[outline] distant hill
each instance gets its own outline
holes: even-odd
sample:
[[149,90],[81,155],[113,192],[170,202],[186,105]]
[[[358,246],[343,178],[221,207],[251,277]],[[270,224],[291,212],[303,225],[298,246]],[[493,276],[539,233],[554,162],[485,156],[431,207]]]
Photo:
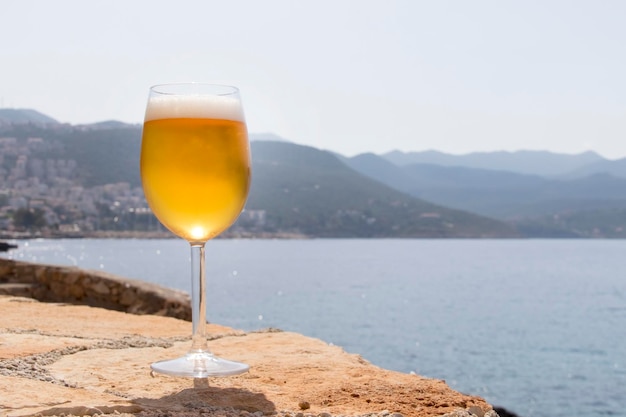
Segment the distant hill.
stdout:
[[77,125],[76,128],[81,128],[85,130],[103,130],[116,129],[135,128],[139,128],[142,126],[139,124],[130,124],[114,120],[108,120],[110,121],[105,121],[88,124]]
[[87,187],[122,182],[128,182],[134,186],[141,186],[138,165],[141,141],[141,126],[101,129],[87,129],[81,126],[57,125],[50,127],[35,125],[20,125],[0,127],[0,136],[11,136],[24,143],[30,138],[44,138],[46,145],[33,148],[30,153],[30,158],[74,160],[78,163],[78,172],[76,182]]
[[626,238],[626,208],[606,208],[586,209],[580,206],[578,210],[567,211],[556,214],[521,219],[516,222],[516,227],[522,235],[536,237],[553,237],[570,238],[574,237],[609,238]]
[[507,152],[503,151],[493,152],[479,152],[460,155],[452,155],[436,151],[410,152],[406,153],[398,151],[394,151],[381,155],[382,157],[398,166],[404,166],[418,163],[423,164],[431,164],[445,166],[458,166],[470,168],[487,169],[502,171],[509,171],[519,173],[544,176],[556,176],[563,175],[588,165],[606,160],[598,154],[590,151],[575,155],[560,154],[544,151],[525,151]]
[[0,108],[0,125],[19,124],[28,124],[43,125],[58,124],[58,121],[35,110],[29,109]]
[[600,173],[607,174],[617,177],[626,179],[626,158],[615,160],[602,160],[585,165],[562,175],[561,177],[565,179],[581,178],[582,177]]
[[348,165],[359,172],[396,189],[428,201],[447,206],[505,220],[512,220],[527,217],[533,217],[568,211],[626,207],[626,179],[606,174],[598,174],[562,179],[487,169],[478,169],[459,166],[444,166],[424,163],[407,165],[399,167],[390,163],[387,159],[371,154],[363,154],[345,160]]
[[[5,108],[0,110],[0,126],[21,125],[27,124],[49,128],[55,127],[62,124],[53,118],[32,109],[19,109]],[[113,129],[132,128],[140,127],[138,124],[130,124],[114,120],[109,120],[90,124],[84,124],[73,126],[73,128],[87,130]],[[71,125],[64,125],[68,127]]]
[[315,236],[338,237],[508,237],[517,235],[513,229],[505,224],[485,217],[443,207],[414,198],[370,179],[352,170],[331,153],[310,147],[280,142],[252,142],[253,179],[250,197],[246,207],[253,210],[267,210],[270,224],[278,230],[293,231]]

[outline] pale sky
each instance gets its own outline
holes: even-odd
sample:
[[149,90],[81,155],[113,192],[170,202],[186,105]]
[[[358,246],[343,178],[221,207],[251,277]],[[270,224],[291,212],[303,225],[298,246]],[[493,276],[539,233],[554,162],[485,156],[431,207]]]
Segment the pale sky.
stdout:
[[81,124],[114,119],[135,124],[142,121],[149,86],[159,83],[189,81],[227,83],[240,87],[249,128],[252,133],[273,133],[291,141],[338,152],[348,156],[369,152],[437,150],[457,154],[479,151],[530,149],[569,153],[593,150],[610,159],[626,157],[626,0],[454,0],[353,0],[248,0],[221,1],[159,0],[0,0],[0,107],[35,109],[64,123]]

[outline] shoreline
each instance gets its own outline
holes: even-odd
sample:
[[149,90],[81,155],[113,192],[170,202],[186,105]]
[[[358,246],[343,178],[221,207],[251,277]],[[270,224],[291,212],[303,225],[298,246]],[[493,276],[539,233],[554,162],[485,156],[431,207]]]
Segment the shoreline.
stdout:
[[[168,231],[156,232],[116,231],[103,231],[83,233],[29,233],[0,231],[0,241],[36,239],[181,239]],[[244,233],[226,232],[213,239],[312,239],[313,237],[304,234],[292,233]]]

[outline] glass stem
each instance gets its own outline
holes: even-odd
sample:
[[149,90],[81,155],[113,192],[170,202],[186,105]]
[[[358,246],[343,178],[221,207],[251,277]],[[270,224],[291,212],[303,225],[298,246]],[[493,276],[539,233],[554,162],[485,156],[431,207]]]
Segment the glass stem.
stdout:
[[206,337],[206,326],[207,322],[206,315],[206,306],[205,245],[204,243],[191,243],[191,250],[192,278],[192,324],[193,328],[192,339],[192,352],[205,352],[209,353]]

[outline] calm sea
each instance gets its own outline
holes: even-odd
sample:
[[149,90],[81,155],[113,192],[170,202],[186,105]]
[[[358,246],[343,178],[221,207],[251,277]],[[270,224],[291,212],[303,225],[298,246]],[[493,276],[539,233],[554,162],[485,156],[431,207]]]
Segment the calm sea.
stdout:
[[[456,390],[482,396],[492,404],[502,406],[524,417],[567,417],[626,416],[626,241],[614,240],[214,240],[207,245],[209,320],[245,330],[274,327],[306,334],[340,346],[384,368],[442,379]],[[181,240],[18,240],[19,249],[3,256],[20,260],[106,270],[116,274],[190,291],[189,247]]]

